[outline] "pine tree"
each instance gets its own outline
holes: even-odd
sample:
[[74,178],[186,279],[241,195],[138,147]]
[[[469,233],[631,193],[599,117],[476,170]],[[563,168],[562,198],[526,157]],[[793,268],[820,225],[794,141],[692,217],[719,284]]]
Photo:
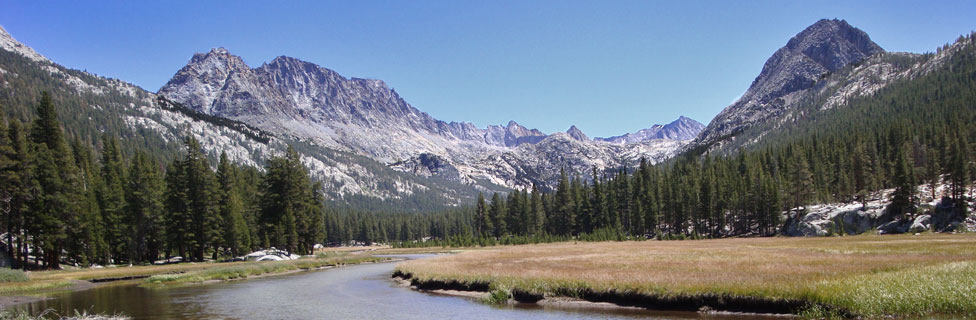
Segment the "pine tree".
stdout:
[[108,262],[110,255],[109,247],[106,241],[104,221],[101,216],[101,210],[98,203],[98,186],[101,186],[100,175],[93,159],[91,150],[77,139],[72,142],[72,147],[82,182],[82,199],[80,205],[80,212],[79,223],[71,228],[70,236],[74,241],[69,242],[69,251],[76,253],[71,258],[83,266],[88,266],[94,263],[102,264]]
[[517,221],[519,226],[518,231],[520,235],[526,236],[532,234],[533,217],[530,200],[527,190],[524,189],[517,194],[519,200],[518,202],[519,206],[518,210],[519,214]]
[[[39,190],[37,182],[33,177],[35,163],[32,149],[24,131],[22,123],[16,119],[12,119],[9,123],[7,132],[1,133],[8,137],[10,152],[8,156],[10,166],[4,169],[3,177],[5,181],[1,187],[5,192],[5,197],[10,197],[6,208],[7,212],[7,225],[9,229],[7,235],[8,249],[12,248],[14,258],[14,264],[26,270],[28,266],[27,261],[27,237],[30,226],[26,224],[27,220],[26,214],[29,210],[29,206],[33,201],[35,191]],[[12,237],[17,235],[17,243],[15,249]]]
[[[261,208],[258,220],[259,230],[259,237],[269,239],[267,245],[284,249],[290,252],[310,252],[311,248],[300,246],[304,242],[315,241],[318,237],[317,233],[322,233],[307,228],[308,224],[316,224],[321,223],[321,211],[315,203],[319,199],[312,199],[314,194],[312,188],[306,168],[304,167],[298,154],[293,148],[289,147],[284,157],[274,157],[267,162],[266,169],[267,173],[262,183],[263,194],[261,201]],[[371,243],[375,237],[374,225],[359,225]]]
[[494,227],[493,234],[496,237],[501,237],[507,230],[506,219],[507,213],[505,205],[505,202],[498,193],[494,193],[491,200],[489,208],[489,215],[492,221],[492,226]]
[[532,225],[532,229],[531,233],[537,235],[544,233],[547,219],[541,193],[535,185],[533,185],[531,197],[531,214],[533,218]]
[[930,147],[931,148],[926,149],[926,157],[924,177],[925,182],[927,183],[930,190],[930,195],[933,200],[938,200],[936,194],[936,190],[939,184],[942,170],[939,163],[939,158],[935,149]]
[[507,213],[506,218],[507,234],[518,235],[520,234],[521,222],[519,220],[522,215],[520,211],[522,207],[520,196],[520,192],[518,190],[514,190],[506,197],[506,203]]
[[949,170],[950,195],[953,200],[956,201],[957,207],[965,207],[964,197],[969,185],[970,179],[970,167],[969,154],[967,145],[958,135],[952,139],[952,145],[950,150],[948,170]]
[[186,165],[184,161],[177,159],[172,162],[166,171],[166,183],[165,202],[166,212],[165,216],[166,244],[167,248],[165,257],[170,258],[174,254],[188,260],[189,241],[193,236],[191,228],[187,228],[192,222],[190,218],[189,198],[185,170]]
[[217,173],[217,177],[220,190],[219,193],[219,203],[222,226],[221,227],[223,235],[222,243],[222,247],[228,249],[233,256],[238,256],[243,254],[245,250],[250,244],[249,233],[243,215],[244,207],[239,195],[235,189],[235,181],[234,170],[227,157],[226,153],[222,151],[219,161]]
[[44,255],[45,267],[55,269],[59,268],[62,254],[67,248],[67,227],[77,225],[81,191],[80,180],[73,156],[67,145],[50,96],[44,92],[37,110],[38,116],[31,131],[31,138],[37,149],[37,166],[36,175],[40,192],[34,199],[32,207],[33,228],[36,232],[35,238]]
[[853,161],[854,187],[858,199],[862,204],[866,208],[870,192],[875,189],[875,172],[873,162],[865,146],[862,142],[857,142],[853,155],[854,159]]
[[98,194],[99,207],[106,226],[106,235],[109,245],[111,258],[118,263],[129,257],[130,251],[127,247],[131,222],[124,209],[126,205],[124,188],[125,174],[121,151],[118,146],[118,141],[105,133],[102,140],[103,144],[101,155],[101,183]]
[[0,112],[0,213],[3,214],[2,221],[6,235],[7,253],[13,255],[14,251],[13,242],[13,234],[18,227],[13,206],[15,193],[18,192],[19,185],[17,167],[17,156],[9,136],[8,131],[7,122],[2,112]]
[[792,186],[791,190],[793,195],[792,203],[792,207],[797,209],[795,219],[799,220],[806,211],[799,208],[809,203],[813,198],[814,189],[813,180],[813,176],[810,171],[808,162],[801,152],[795,152],[790,164],[791,166]]
[[486,204],[484,194],[479,192],[477,203],[476,214],[477,232],[480,236],[484,236],[490,233],[493,229],[492,224],[492,220],[489,216],[487,212]]
[[[130,260],[137,262],[152,262],[158,258],[163,249],[164,239],[164,227],[163,178],[157,164],[146,153],[138,152],[132,161],[125,190],[127,220],[131,222],[127,229]],[[182,232],[182,228],[171,230],[175,232]]]
[[891,197],[891,202],[888,207],[889,212],[896,216],[903,217],[914,212],[917,204],[916,189],[916,185],[911,161],[908,156],[907,150],[901,152],[897,159],[894,174],[894,181],[896,188]]

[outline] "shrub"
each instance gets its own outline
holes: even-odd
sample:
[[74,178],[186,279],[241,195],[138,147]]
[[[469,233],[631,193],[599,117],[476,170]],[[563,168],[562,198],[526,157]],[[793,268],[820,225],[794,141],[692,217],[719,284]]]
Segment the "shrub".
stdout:
[[25,282],[30,280],[25,273],[20,270],[8,269],[4,268],[0,270],[0,283],[15,282]]

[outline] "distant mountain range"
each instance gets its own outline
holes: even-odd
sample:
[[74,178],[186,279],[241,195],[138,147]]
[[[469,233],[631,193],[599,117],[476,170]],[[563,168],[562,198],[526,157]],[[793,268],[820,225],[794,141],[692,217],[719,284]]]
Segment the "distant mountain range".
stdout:
[[[402,171],[427,176],[436,176],[463,183],[484,180],[504,187],[527,188],[533,185],[548,187],[561,168],[578,173],[589,172],[592,168],[611,169],[633,166],[643,157],[654,163],[671,157],[676,150],[696,136],[703,126],[693,120],[684,117],[666,126],[656,126],[619,139],[591,139],[574,125],[564,134],[546,134],[536,129],[529,129],[513,121],[505,125],[492,125],[482,129],[468,122],[449,122],[438,120],[410,105],[383,81],[344,77],[329,69],[298,59],[282,56],[255,68],[250,67],[239,57],[222,48],[216,48],[207,53],[198,53],[159,90],[160,95],[203,113],[244,122],[275,134],[310,141],[315,144],[368,157]],[[563,145],[568,148],[547,148],[552,144]]]
[[622,144],[626,144],[655,139],[680,140],[690,140],[695,139],[705,126],[695,120],[682,116],[677,120],[665,125],[655,125],[649,128],[640,130],[636,132],[622,135],[605,138],[595,138],[596,140]]
[[707,126],[686,117],[619,136],[591,138],[573,125],[566,131],[548,134],[512,122],[479,128],[469,122],[440,121],[414,107],[381,80],[345,77],[313,63],[282,56],[254,68],[222,47],[196,54],[155,94],[128,83],[62,67],[20,43],[0,28],[0,103],[10,107],[8,115],[27,118],[40,90],[51,91],[61,101],[60,110],[68,131],[92,142],[102,133],[116,134],[129,144],[148,148],[165,160],[179,150],[180,136],[195,135],[212,158],[225,150],[235,162],[259,166],[271,154],[281,153],[288,144],[296,148],[332,200],[362,207],[382,206],[421,209],[470,203],[476,193],[531,187],[552,188],[561,169],[586,178],[593,169],[612,170],[636,166],[643,157],[655,164],[685,152],[722,152],[750,146],[775,137],[779,129],[794,125],[813,112],[844,106],[850,99],[870,95],[893,81],[910,78],[936,68],[954,52],[951,47],[934,54],[888,53],[872,41],[867,34],[842,20],[821,20],[797,34],[771,56],[744,95],[721,112]]

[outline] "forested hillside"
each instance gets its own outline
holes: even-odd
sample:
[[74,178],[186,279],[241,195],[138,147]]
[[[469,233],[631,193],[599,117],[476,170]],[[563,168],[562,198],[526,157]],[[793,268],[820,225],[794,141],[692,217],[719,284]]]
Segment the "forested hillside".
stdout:
[[[902,79],[871,95],[853,99],[845,105],[825,110],[809,109],[791,125],[767,131],[763,143],[728,153],[705,154],[689,153],[665,164],[654,166],[642,165],[634,171],[608,175],[594,171],[592,183],[586,186],[564,174],[555,193],[529,196],[524,193],[511,193],[507,200],[495,194],[487,207],[479,202],[477,229],[483,234],[498,235],[506,234],[531,235],[545,232],[557,235],[574,235],[609,228],[611,232],[635,236],[657,235],[709,237],[777,234],[788,220],[803,217],[805,205],[830,202],[865,202],[881,197],[883,189],[892,189],[885,214],[890,221],[925,213],[949,214],[948,221],[959,223],[968,215],[976,172],[974,168],[976,133],[976,50],[976,37],[969,35],[940,50],[953,50],[940,69],[915,78]],[[919,208],[924,197],[925,202],[942,199],[940,206]],[[923,184],[929,185],[930,194],[920,194],[917,187]],[[948,184],[944,193],[935,192],[940,184]],[[942,226],[951,230],[959,225]]]
[[290,146],[298,151],[303,163],[310,169],[314,180],[322,182],[325,199],[333,206],[366,210],[406,210],[415,212],[438,210],[474,200],[478,192],[486,190],[501,191],[505,189],[486,181],[459,182],[441,177],[425,177],[399,171],[366,157],[324,147],[310,141],[290,136],[277,136],[238,121],[202,113],[120,80],[103,78],[87,72],[66,68],[51,61],[18,42],[0,27],[0,111],[9,119],[31,122],[36,116],[36,106],[42,92],[49,92],[67,137],[95,149],[100,149],[103,135],[117,138],[124,157],[132,157],[139,149],[162,161],[170,161],[183,149],[182,140],[190,135],[200,142],[204,155],[214,164],[222,152],[226,154],[231,162],[242,165],[261,167],[271,155],[283,153]]

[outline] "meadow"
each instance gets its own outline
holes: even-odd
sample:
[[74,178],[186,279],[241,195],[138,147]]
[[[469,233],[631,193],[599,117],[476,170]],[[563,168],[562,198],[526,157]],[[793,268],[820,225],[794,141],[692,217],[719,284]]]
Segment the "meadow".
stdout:
[[489,288],[496,300],[510,298],[530,301],[550,297],[566,297],[644,307],[687,310],[719,310],[802,314],[811,317],[869,317],[934,315],[976,315],[976,234],[928,234],[881,236],[876,235],[818,238],[743,238],[708,240],[577,243],[572,242],[519,246],[470,251],[448,256],[402,262],[397,266],[396,274],[408,277],[419,287]]

